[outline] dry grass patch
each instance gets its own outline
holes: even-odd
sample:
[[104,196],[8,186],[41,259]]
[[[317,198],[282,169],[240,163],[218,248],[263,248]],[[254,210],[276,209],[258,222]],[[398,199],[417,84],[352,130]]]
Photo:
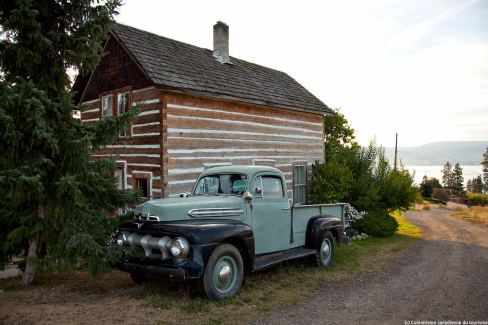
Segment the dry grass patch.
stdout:
[[453,214],[453,216],[459,217],[478,223],[486,225],[488,225],[488,207],[476,206],[472,206],[474,207],[465,208],[458,212]]
[[414,210],[418,211],[422,211],[429,210],[433,207],[435,207],[438,205],[435,205],[427,203],[415,203],[414,208]]
[[91,279],[86,272],[79,271],[42,277],[39,284],[31,288],[22,288],[18,279],[0,280],[0,288],[6,291],[0,294],[0,323],[35,323],[40,322],[63,323],[108,323],[123,322],[129,324],[143,323],[176,324],[186,323],[193,324],[241,324],[278,307],[301,302],[322,285],[329,284],[334,287],[336,281],[352,278],[360,273],[378,271],[390,265],[407,248],[416,242],[422,236],[419,228],[407,222],[401,214],[395,214],[400,226],[398,233],[389,238],[372,238],[356,241],[349,245],[337,247],[333,268],[319,268],[304,260],[289,262],[267,271],[249,275],[240,293],[230,300],[223,302],[213,302],[194,292],[189,284],[166,286],[160,283],[151,283],[141,286],[134,286],[127,274],[114,271],[96,279]]

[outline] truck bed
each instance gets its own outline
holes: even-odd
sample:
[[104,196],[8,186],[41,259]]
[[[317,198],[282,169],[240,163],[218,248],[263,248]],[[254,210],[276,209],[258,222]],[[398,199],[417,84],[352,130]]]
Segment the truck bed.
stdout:
[[292,207],[292,221],[293,247],[301,246],[305,244],[307,225],[310,218],[315,216],[322,215],[326,215],[340,219],[344,227],[344,211],[345,203],[338,203],[336,204],[325,204],[303,205],[297,205]]

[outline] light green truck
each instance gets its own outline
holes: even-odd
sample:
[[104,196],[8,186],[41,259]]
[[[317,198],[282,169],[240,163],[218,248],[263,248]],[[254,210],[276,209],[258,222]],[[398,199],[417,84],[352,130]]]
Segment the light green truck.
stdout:
[[293,205],[287,194],[285,177],[279,169],[263,166],[225,166],[207,169],[200,175],[189,197],[168,198],[149,201],[135,208],[135,220],[122,224],[117,235],[117,245],[140,249],[140,256],[126,258],[118,264],[119,269],[130,273],[133,280],[138,283],[150,278],[177,280],[201,279],[206,295],[211,299],[220,300],[232,297],[240,290],[245,273],[258,271],[274,266],[283,261],[316,255],[318,266],[331,266],[334,253],[334,242],[342,243],[344,228],[344,204],[306,205]]

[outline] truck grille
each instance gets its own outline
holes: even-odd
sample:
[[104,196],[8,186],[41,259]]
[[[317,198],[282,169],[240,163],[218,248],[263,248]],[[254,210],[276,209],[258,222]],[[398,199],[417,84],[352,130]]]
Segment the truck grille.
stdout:
[[134,247],[142,247],[146,256],[154,255],[152,251],[160,252],[162,260],[166,259],[170,257],[169,252],[169,245],[172,239],[168,236],[160,237],[155,237],[149,234],[145,235],[141,235],[136,233],[132,233],[124,232],[126,236],[126,240],[127,246]]

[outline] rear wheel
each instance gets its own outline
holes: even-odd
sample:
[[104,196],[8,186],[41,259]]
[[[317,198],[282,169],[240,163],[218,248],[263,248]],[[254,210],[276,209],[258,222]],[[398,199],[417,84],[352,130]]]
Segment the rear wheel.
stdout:
[[334,252],[334,238],[330,231],[327,231],[323,236],[318,249],[317,259],[319,267],[320,266],[327,266],[327,267],[332,265]]
[[212,253],[205,268],[202,280],[204,290],[208,298],[215,300],[222,300],[233,297],[240,289],[243,279],[244,271],[242,258],[237,248],[229,244],[221,244]]

